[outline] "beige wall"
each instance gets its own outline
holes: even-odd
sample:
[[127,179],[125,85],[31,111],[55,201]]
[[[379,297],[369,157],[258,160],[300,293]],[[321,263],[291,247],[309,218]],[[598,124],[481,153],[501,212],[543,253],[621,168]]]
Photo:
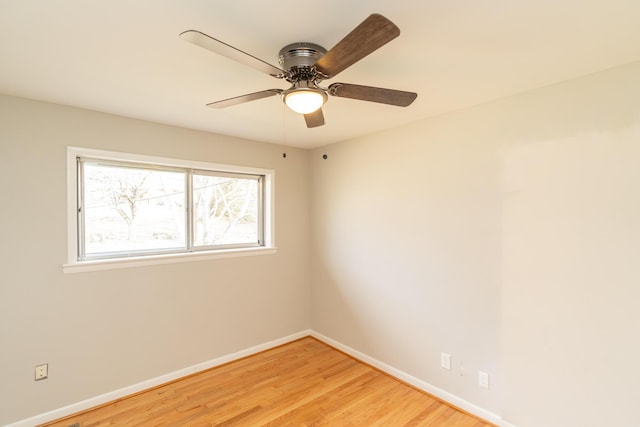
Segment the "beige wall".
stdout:
[[[51,410],[295,333],[309,328],[308,183],[308,151],[254,142],[9,97],[0,97],[0,192],[2,199],[0,230],[0,425]],[[66,260],[66,146],[73,146],[272,169],[276,170],[276,232],[277,254],[63,275],[61,267]],[[35,383],[32,376],[35,364],[49,363],[49,379]]]
[[[640,378],[640,309],[640,62],[375,135],[312,151],[312,323],[314,330],[497,414],[519,427],[575,427],[636,425]],[[492,375],[489,392],[477,386],[478,369]],[[440,351],[453,355],[452,373],[439,368]]]
[[640,119],[640,62],[520,97],[513,103],[504,105],[504,118],[509,124],[504,134],[505,145],[500,153],[503,173],[502,276],[502,362],[505,400],[503,416],[520,427],[537,426],[629,426],[638,424],[637,402],[640,397],[640,309]]

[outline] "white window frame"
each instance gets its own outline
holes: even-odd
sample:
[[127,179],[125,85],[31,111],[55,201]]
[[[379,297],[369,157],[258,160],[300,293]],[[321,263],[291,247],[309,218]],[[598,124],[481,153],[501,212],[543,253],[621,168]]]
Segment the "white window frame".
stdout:
[[[276,250],[274,235],[274,194],[275,170],[186,160],[74,147],[67,147],[67,263],[63,265],[63,272],[67,273],[137,267],[170,263],[199,261],[220,258],[275,254]],[[264,227],[263,231],[264,245],[255,247],[210,249],[198,251],[136,256],[132,257],[89,260],[79,260],[78,245],[78,184],[77,157],[99,159],[109,161],[135,163],[173,168],[182,168],[227,173],[260,175],[264,176],[263,200],[264,204]]]

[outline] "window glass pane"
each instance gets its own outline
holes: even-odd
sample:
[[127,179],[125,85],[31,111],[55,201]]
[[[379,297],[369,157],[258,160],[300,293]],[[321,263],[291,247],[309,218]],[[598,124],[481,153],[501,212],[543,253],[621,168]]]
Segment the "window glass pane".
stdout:
[[225,176],[216,176],[200,174],[193,174],[193,188],[194,222],[193,226],[194,246],[230,245],[239,244],[252,244],[257,245],[259,241],[259,189],[260,181],[255,176],[246,178]]
[[140,251],[157,251],[186,247],[185,230],[185,194],[186,176],[185,172],[148,169],[125,166],[85,162],[83,170],[84,208],[84,251],[86,257],[105,255],[109,253],[128,253]]

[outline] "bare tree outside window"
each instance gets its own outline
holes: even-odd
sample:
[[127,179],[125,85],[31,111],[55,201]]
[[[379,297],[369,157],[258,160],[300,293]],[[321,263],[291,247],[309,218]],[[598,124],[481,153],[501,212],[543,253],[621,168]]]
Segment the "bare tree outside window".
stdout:
[[264,184],[264,175],[224,172],[94,159],[78,157],[79,198],[78,203],[78,259],[82,260],[210,250],[214,249],[237,248],[264,246],[262,188]]
[[185,246],[185,228],[184,215],[176,222],[175,207],[184,213],[185,201],[185,172],[164,171],[88,163],[84,165],[84,190],[85,250],[87,254],[97,253],[133,251],[145,249],[165,249]]
[[258,239],[256,224],[258,219],[259,183],[258,179],[246,179],[234,177],[199,175],[193,175],[194,216],[194,245],[199,246],[222,245],[249,243],[257,243]]

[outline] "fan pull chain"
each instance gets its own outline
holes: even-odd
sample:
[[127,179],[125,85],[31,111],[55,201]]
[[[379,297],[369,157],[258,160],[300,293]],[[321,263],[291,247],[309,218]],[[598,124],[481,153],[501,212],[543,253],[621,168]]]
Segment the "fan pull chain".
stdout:
[[287,140],[286,123],[287,109],[286,105],[282,102],[282,129],[283,141],[283,145],[287,146]]

